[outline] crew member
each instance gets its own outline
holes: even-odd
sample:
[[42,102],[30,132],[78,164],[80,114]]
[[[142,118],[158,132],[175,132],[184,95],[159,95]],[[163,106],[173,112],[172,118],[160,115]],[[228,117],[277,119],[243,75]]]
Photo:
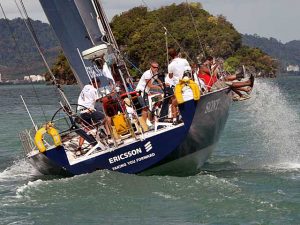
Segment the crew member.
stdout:
[[217,80],[217,71],[218,65],[213,63],[213,57],[209,56],[204,60],[204,61],[200,67],[199,70],[198,77],[202,80],[203,80],[206,86],[208,91],[210,91],[210,90],[213,85]]
[[[96,110],[95,107],[96,102],[99,101],[98,93],[97,90],[100,86],[101,85],[100,78],[96,77],[98,78],[92,78],[90,84],[85,85],[80,94],[78,100],[78,109],[80,113],[80,117],[84,124],[88,127],[90,127],[96,124],[103,123],[104,123],[106,132],[109,137],[110,135],[109,125],[110,123],[110,118],[105,116],[104,114]],[[82,146],[84,142],[84,138],[80,136],[79,141],[79,146],[76,155],[81,155],[82,153]]]
[[[188,62],[185,58],[180,58],[178,53],[174,48],[170,48],[168,52],[169,52],[169,54],[172,59],[171,63],[168,66],[168,74],[165,79],[166,85],[171,86],[169,87],[174,87],[178,84],[180,79],[182,79],[182,78],[187,67],[191,68]],[[179,113],[178,110],[178,104],[176,99],[174,95],[171,100],[172,101],[171,106],[173,124],[175,125],[178,124],[178,118],[177,118]]]
[[[160,86],[153,84],[154,79],[155,75],[158,75],[159,65],[156,61],[151,61],[150,64],[150,69],[144,72],[139,81],[137,85],[135,90],[139,92],[140,96],[139,97],[139,102],[143,108],[142,111],[142,117],[148,126],[150,126],[152,125],[148,118],[148,110],[146,106],[147,106],[147,100],[150,89],[161,89]],[[145,101],[146,99],[146,103]]]

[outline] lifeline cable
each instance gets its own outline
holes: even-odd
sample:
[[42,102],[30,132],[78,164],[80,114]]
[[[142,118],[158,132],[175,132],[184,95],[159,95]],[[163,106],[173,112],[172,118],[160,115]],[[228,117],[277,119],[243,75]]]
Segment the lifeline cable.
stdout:
[[[9,23],[9,21],[7,17],[1,4],[0,2],[0,7],[4,17],[10,33],[14,42],[16,49],[18,53],[22,59],[23,63],[25,67],[26,73],[29,74],[29,70],[27,63],[24,60],[25,58],[23,54],[20,49],[15,36],[11,27]],[[37,91],[34,85],[30,75],[29,75],[29,79],[34,91],[36,97],[39,105],[43,114],[45,121],[46,123],[46,117],[45,112],[43,108],[40,103],[40,100],[38,96]]]

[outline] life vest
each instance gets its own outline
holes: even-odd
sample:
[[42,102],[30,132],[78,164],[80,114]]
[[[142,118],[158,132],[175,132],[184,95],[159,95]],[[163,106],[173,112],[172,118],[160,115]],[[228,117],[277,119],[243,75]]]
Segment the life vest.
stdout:
[[175,86],[175,90],[174,94],[177,100],[178,104],[180,104],[184,103],[184,101],[182,93],[183,88],[187,86],[192,90],[193,95],[193,99],[196,101],[200,99],[200,90],[198,86],[194,81],[189,79],[190,78],[185,78],[181,80],[180,80],[178,84]]
[[43,141],[43,137],[46,133],[50,135],[52,138],[55,146],[59,146],[62,145],[61,137],[60,136],[58,131],[53,127],[55,125],[51,123],[49,123],[45,125],[37,131],[34,138],[34,142],[36,146],[39,150],[42,153],[46,151],[46,149],[45,145]]

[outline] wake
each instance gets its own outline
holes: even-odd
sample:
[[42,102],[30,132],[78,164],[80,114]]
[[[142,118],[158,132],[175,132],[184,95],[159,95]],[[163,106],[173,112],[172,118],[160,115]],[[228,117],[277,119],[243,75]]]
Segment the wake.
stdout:
[[0,173],[0,182],[11,181],[22,181],[30,179],[41,175],[35,168],[24,159],[19,160],[15,161],[14,161],[13,165],[12,165]]
[[300,155],[299,151],[300,145],[300,141],[298,137],[300,136],[300,127],[299,112],[285,99],[285,94],[276,84],[271,81],[265,80],[258,80],[255,85],[252,98],[247,106],[243,109],[252,121],[250,128],[253,133],[253,142],[255,142],[259,145],[261,145],[261,149],[253,149],[249,152],[255,159],[258,165],[265,167],[270,167],[281,169],[300,169]]

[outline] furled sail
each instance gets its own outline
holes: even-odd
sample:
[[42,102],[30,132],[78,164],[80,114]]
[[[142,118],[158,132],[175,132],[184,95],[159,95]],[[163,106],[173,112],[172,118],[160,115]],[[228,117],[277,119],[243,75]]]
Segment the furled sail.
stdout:
[[82,58],[81,53],[86,50],[91,48],[101,43],[102,34],[97,23],[97,17],[95,11],[94,11],[92,2],[88,0],[39,0],[47,17],[59,40],[65,54],[75,75],[77,80],[81,87],[90,82],[90,79],[94,77],[100,77],[103,85],[108,84],[109,80],[102,70],[89,60]]

